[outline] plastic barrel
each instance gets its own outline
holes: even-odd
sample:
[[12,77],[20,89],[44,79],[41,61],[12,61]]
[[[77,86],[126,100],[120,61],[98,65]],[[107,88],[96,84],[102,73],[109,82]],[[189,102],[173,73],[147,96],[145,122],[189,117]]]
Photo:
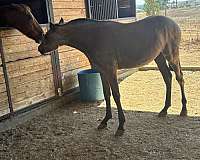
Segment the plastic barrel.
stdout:
[[84,70],[79,72],[78,74],[78,78],[80,91],[80,97],[81,101],[90,102],[92,102],[102,100],[104,99],[102,83],[100,73],[96,72],[95,70],[89,69],[88,70]]

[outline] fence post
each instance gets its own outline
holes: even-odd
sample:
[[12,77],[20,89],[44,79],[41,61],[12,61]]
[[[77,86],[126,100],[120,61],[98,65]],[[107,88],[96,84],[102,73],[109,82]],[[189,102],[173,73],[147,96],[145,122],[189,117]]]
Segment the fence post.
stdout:
[[[62,78],[59,59],[59,54],[57,50],[56,51],[52,51],[51,54],[51,62],[52,66],[53,78],[55,90],[55,94],[60,96],[63,93]],[[48,16],[48,21],[50,22],[54,22],[53,6],[52,1],[53,0],[46,0]],[[47,26],[47,30],[49,30],[49,26]]]

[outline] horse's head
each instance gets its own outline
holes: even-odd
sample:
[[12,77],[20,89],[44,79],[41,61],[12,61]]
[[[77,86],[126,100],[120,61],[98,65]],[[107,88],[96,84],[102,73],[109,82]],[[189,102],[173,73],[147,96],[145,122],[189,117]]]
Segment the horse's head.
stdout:
[[63,39],[63,35],[61,27],[63,23],[64,25],[64,20],[61,18],[60,22],[57,24],[50,23],[50,30],[45,34],[44,39],[43,39],[41,44],[39,45],[38,49],[41,54],[45,54],[46,53],[57,49],[59,45],[61,45],[63,40],[61,39]]
[[40,43],[42,40],[44,36],[44,33],[42,29],[37,21],[33,15],[32,16],[31,10],[29,7],[23,4],[11,4],[12,10],[10,10],[7,14],[7,16],[10,20],[10,25],[15,28],[17,29],[28,37],[36,41],[36,43]]

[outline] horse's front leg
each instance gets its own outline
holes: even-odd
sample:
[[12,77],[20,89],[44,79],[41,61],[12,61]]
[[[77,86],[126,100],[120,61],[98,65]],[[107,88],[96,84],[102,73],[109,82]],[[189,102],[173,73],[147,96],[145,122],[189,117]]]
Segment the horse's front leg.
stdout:
[[111,106],[110,101],[111,92],[110,91],[110,86],[108,81],[104,75],[105,74],[101,74],[102,83],[103,87],[104,96],[106,103],[106,113],[105,117],[102,121],[98,127],[98,129],[102,129],[107,127],[107,124],[108,120],[112,118]]
[[123,135],[124,131],[125,116],[124,115],[122,108],[120,99],[120,95],[118,83],[117,78],[117,74],[115,71],[114,74],[110,75],[109,81],[112,92],[113,97],[115,102],[116,103],[118,112],[119,124],[118,128],[115,134],[115,136],[119,136]]

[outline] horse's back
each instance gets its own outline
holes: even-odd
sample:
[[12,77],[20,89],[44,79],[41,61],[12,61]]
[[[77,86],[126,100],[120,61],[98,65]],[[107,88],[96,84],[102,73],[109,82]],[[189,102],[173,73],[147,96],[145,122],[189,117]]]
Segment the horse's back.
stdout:
[[149,17],[144,19],[137,22],[134,22],[127,25],[127,30],[126,28],[122,29],[125,31],[122,31],[120,37],[116,38],[118,39],[116,46],[118,48],[118,52],[117,54],[119,66],[121,68],[129,68],[141,66],[147,64],[156,58],[166,47],[167,46],[172,48],[176,48],[179,45],[181,37],[180,30],[179,26],[172,20],[166,17],[162,16],[152,16],[154,17]]

